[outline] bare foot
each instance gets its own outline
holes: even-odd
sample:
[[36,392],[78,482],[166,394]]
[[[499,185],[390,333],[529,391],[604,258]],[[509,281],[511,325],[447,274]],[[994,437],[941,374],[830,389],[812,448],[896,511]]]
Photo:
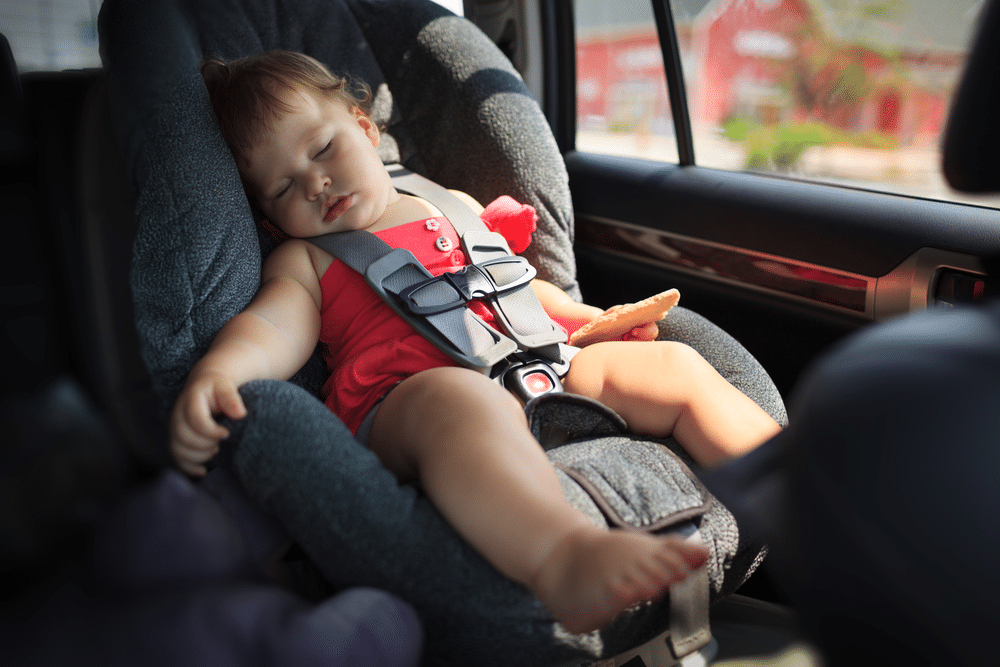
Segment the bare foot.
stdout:
[[676,537],[660,538],[643,533],[620,530],[609,531],[587,527],[572,532],[559,542],[542,564],[534,578],[532,590],[569,632],[577,633],[600,629],[627,608],[639,602],[656,599],[666,593],[671,584],[681,581],[706,561],[708,554],[704,546],[685,542]]

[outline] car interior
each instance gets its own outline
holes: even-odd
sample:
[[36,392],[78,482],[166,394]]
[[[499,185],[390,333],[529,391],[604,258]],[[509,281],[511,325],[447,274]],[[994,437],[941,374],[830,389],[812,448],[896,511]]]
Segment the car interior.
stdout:
[[[107,517],[169,470],[165,408],[210,335],[254,293],[268,239],[258,232],[234,171],[209,172],[186,147],[213,135],[199,83],[183,76],[202,57],[281,47],[336,54],[305,26],[346,26],[348,13],[366,40],[358,55],[336,55],[375,84],[375,112],[392,138],[384,157],[486,201],[507,190],[536,207],[544,220],[532,261],[568,290],[599,307],[638,301],[669,288],[680,289],[682,307],[660,326],[664,336],[696,341],[719,370],[783,421],[797,382],[832,345],[865,327],[919,310],[972,305],[991,293],[988,268],[1000,253],[1000,217],[985,114],[969,89],[990,99],[981,82],[996,83],[987,30],[998,26],[980,20],[997,2],[814,2],[666,0],[601,3],[596,0],[468,0],[445,9],[428,0],[285,3],[103,2],[85,3],[102,58],[80,66],[38,61],[16,21],[5,22],[0,120],[0,193],[12,256],[4,266],[5,340],[12,353],[3,394],[2,513],[6,590],[4,643],[43,665],[65,656],[38,647],[53,625],[74,628],[68,647],[87,646],[96,631],[111,637],[87,649],[80,664],[115,663],[115,632],[126,632],[97,587],[79,598],[60,594],[88,560]],[[437,555],[457,581],[498,597],[492,607],[471,591],[441,603],[421,657],[418,622],[389,602],[386,613],[399,632],[376,664],[488,664],[630,665],[823,664],[764,557],[727,581],[706,612],[712,639],[683,654],[669,639],[692,631],[670,602],[632,613],[609,632],[572,638],[526,612],[525,596],[503,587],[443,538]],[[356,578],[348,565],[335,575],[319,566],[308,542],[294,547],[276,565],[269,557],[288,536],[223,475],[203,485],[236,519],[239,577],[264,568],[271,598],[213,598],[214,609],[258,603],[261,628],[290,617],[336,624],[356,600],[336,596]],[[803,129],[807,114],[837,139],[802,139],[785,152],[749,162],[753,136]],[[152,315],[179,291],[189,290],[185,330],[171,330]],[[292,411],[305,399],[271,385],[255,388],[262,412]],[[192,640],[187,653],[161,654],[162,663],[233,656]],[[367,664],[362,642],[347,652],[322,654],[331,664]],[[460,159],[427,137],[448,134],[470,138]],[[488,63],[466,80],[473,57],[450,46],[453,33]],[[198,504],[199,486],[177,476],[170,491]],[[198,580],[198,592],[236,579],[221,569]],[[500,129],[467,129],[470,105]],[[132,632],[128,645],[161,650],[161,642]],[[399,529],[414,539],[437,530],[430,522]],[[780,69],[793,54],[810,54],[809,68]],[[242,438],[255,443],[275,436],[250,424]],[[150,627],[168,616],[143,616],[141,600],[127,608]],[[408,489],[398,503],[417,504],[420,522],[430,513]],[[316,394],[315,366],[295,379]],[[802,7],[826,14],[827,23],[802,21]],[[963,118],[948,117],[961,82]],[[175,207],[156,230],[151,222],[169,200]],[[944,187],[920,190],[927,171]],[[90,610],[96,625],[67,623]],[[173,619],[196,619],[178,601]],[[940,150],[947,129],[952,143],[943,165]],[[835,38],[815,27],[841,22]],[[197,251],[208,269],[188,269]],[[134,515],[147,527],[166,517]],[[458,73],[437,74],[437,58]],[[517,141],[534,142],[530,150],[510,150]],[[384,479],[378,493],[398,498]],[[958,36],[934,24],[961,25]],[[853,89],[844,71],[864,80]],[[753,551],[741,534],[739,552]],[[297,634],[287,646],[309,644]],[[464,620],[449,626],[446,611]]]

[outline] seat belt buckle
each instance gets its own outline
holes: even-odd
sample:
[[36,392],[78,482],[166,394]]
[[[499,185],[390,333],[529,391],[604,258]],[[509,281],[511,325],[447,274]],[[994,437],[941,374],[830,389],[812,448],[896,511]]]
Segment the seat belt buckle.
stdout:
[[563,386],[555,369],[544,361],[531,361],[515,363],[505,368],[500,374],[498,379],[501,385],[512,393],[525,404],[532,399],[545,394],[563,392]]
[[447,272],[435,277],[431,277],[403,288],[397,293],[397,297],[410,313],[419,316],[428,316],[465,306],[474,299],[483,299],[504,293],[530,284],[536,275],[536,270],[522,257],[504,257],[487,261],[480,265],[469,265],[456,272]]

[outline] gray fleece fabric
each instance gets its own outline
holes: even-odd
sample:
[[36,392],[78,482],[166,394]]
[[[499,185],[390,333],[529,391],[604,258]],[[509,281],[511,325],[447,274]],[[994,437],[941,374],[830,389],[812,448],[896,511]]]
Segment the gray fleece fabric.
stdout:
[[[117,136],[125,152],[137,198],[132,287],[143,357],[166,408],[172,404],[188,372],[224,323],[248,304],[259,285],[262,254],[266,252],[232,158],[217,129],[197,66],[205,56],[234,58],[276,48],[307,52],[336,71],[364,81],[374,91],[373,117],[388,130],[380,148],[385,163],[399,162],[447,187],[462,190],[484,203],[506,193],[537,208],[540,226],[526,255],[544,277],[578,297],[572,248],[572,211],[566,171],[543,115],[508,60],[475,26],[426,0],[104,0],[99,24],[101,49]],[[250,498],[284,526],[334,587],[366,585],[388,589],[417,607],[426,630],[427,665],[536,665],[577,664],[616,653],[648,639],[667,628],[666,601],[640,606],[603,631],[573,637],[561,629],[528,591],[501,576],[458,537],[414,485],[401,486],[315,396],[324,372],[317,356],[291,383],[258,381],[241,388],[251,416],[232,426],[235,434],[224,450],[227,464]],[[567,470],[584,469],[594,478],[604,475],[620,515],[667,529],[678,528],[664,517],[677,508],[713,542],[713,595],[728,593],[751,572],[763,550],[740,532],[731,516],[678,466],[671,441],[638,443],[604,414],[584,418],[602,424],[596,434],[565,426],[566,446],[553,450],[567,494],[598,522],[608,518]],[[731,337],[696,315],[678,307],[660,328],[664,336],[694,345],[732,381],[782,421],[785,413],[773,385],[759,366]],[[680,495],[667,499],[661,478],[672,479]],[[567,425],[579,416],[579,409],[568,406]],[[601,447],[615,452],[603,468]]]

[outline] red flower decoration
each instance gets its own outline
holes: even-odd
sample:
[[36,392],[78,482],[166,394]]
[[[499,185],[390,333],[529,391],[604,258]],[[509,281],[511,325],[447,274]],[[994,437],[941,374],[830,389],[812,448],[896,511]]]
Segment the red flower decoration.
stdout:
[[508,196],[502,196],[487,206],[481,215],[482,219],[491,230],[500,233],[508,242],[513,253],[518,254],[524,251],[531,243],[531,237],[536,228],[537,215],[535,209],[529,205],[522,204]]

